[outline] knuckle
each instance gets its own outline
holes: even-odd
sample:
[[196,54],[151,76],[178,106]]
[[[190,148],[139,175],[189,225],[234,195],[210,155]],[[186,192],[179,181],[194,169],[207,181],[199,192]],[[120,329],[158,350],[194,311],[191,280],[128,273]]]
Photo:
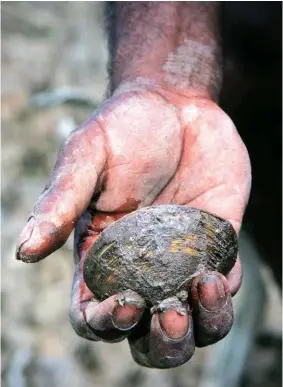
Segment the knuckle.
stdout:
[[77,308],[73,307],[71,307],[69,311],[69,319],[72,327],[76,334],[81,337],[89,340],[93,340],[97,341],[99,340],[97,336],[93,333],[87,324],[85,320],[84,316],[82,312],[77,310]]

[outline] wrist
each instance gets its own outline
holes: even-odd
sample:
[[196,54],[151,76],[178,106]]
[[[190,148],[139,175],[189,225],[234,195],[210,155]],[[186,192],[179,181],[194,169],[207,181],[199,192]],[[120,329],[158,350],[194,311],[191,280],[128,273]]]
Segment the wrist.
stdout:
[[181,95],[199,94],[217,101],[221,83],[221,55],[219,25],[219,7],[217,3],[209,4],[203,4],[198,2],[180,3],[153,3],[145,2],[144,6],[132,3],[125,11],[122,5],[117,5],[117,24],[115,49],[110,52],[110,76],[111,80],[110,92],[118,90],[129,84],[134,84],[140,87],[151,87],[174,90]]
[[175,86],[158,81],[156,79],[141,77],[137,77],[137,78],[125,81],[122,81],[112,93],[111,96],[116,97],[122,94],[132,92],[148,92],[157,94],[161,96],[171,103],[178,105],[182,105],[188,103],[188,100],[197,99],[201,99],[210,100],[215,103],[216,98],[213,98],[210,93],[206,89],[189,87],[190,88],[179,88]]
[[176,48],[175,52],[169,52],[166,57],[148,59],[139,58],[139,63],[135,65],[130,63],[124,67],[122,71],[118,71],[113,73],[114,86],[113,91],[128,87],[128,85],[144,88],[151,88],[172,91],[182,96],[200,96],[217,101],[222,82],[222,67],[220,63],[218,48],[212,45],[208,46],[198,42],[190,40],[187,40]]

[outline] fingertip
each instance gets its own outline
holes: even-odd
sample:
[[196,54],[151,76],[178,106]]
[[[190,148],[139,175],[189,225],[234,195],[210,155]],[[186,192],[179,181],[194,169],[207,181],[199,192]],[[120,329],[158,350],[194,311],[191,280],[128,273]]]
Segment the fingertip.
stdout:
[[128,290],[118,294],[115,298],[115,306],[113,310],[112,317],[112,321],[114,326],[118,329],[122,331],[129,330],[136,326],[140,320],[143,314],[146,305],[144,299],[140,295],[133,291]]
[[30,217],[27,223],[19,236],[17,241],[16,254],[16,258],[17,260],[21,260],[26,263],[25,250],[25,246],[29,241],[31,238],[32,234],[34,230],[35,219],[32,215],[32,217]]
[[142,298],[133,292],[127,291],[118,295],[114,295],[101,302],[98,304],[90,303],[86,309],[85,314],[87,323],[92,326],[93,329],[100,331],[107,330],[113,330],[124,332],[129,331],[137,325],[143,314],[145,306],[145,303]]
[[[184,337],[187,333],[189,329],[189,317],[187,313],[181,314],[175,310],[168,310],[165,312],[158,314],[159,322],[161,328],[168,338],[173,339],[180,339]],[[155,323],[156,325],[156,316],[154,316]]]
[[46,257],[61,247],[66,241],[72,230],[72,226],[66,226],[59,228],[53,223],[49,221],[40,221],[33,216],[28,222],[18,239],[16,251],[16,259],[28,263],[34,263]]
[[94,301],[89,301],[84,311],[84,318],[88,329],[92,331],[99,339],[103,341],[112,343],[121,341],[125,339],[127,335],[126,333],[123,333],[113,326],[111,318],[115,302],[112,296],[111,298],[99,303],[99,301],[93,302]]
[[116,328],[122,331],[126,331],[131,329],[136,326],[140,319],[143,313],[143,309],[138,308],[134,305],[130,305],[120,306],[119,305],[114,308],[112,315],[112,318],[113,324]]
[[176,340],[184,337],[187,333],[190,327],[190,319],[188,313],[188,307],[187,303],[183,303],[178,297],[171,297],[164,300],[157,305],[151,308],[152,318],[152,330],[159,331],[169,339]]
[[234,296],[239,290],[241,286],[243,278],[243,274],[242,265],[240,259],[238,258],[234,266],[231,270],[226,277],[228,282],[229,288],[232,296]]
[[227,297],[230,292],[226,278],[220,273],[216,272],[211,272],[209,273],[205,273],[197,277],[193,282],[191,290],[191,294],[192,304],[196,306],[200,304],[203,308],[209,311],[215,311],[221,309],[225,305]]
[[129,335],[129,343],[134,360],[140,365],[152,368],[163,369],[167,369],[180,366],[190,360],[194,353],[195,347],[192,316],[188,310],[188,307],[183,305],[176,297],[172,297],[163,301],[158,305],[153,307],[151,310],[152,315],[150,325],[142,335]]
[[152,315],[151,328],[149,340],[149,351],[152,364],[157,368],[172,368],[180,366],[184,364],[191,359],[195,350],[195,346],[193,330],[193,324],[192,317],[188,313],[181,315],[175,310],[168,310],[161,314],[157,312]]
[[225,305],[227,297],[227,290],[225,289],[224,282],[222,278],[215,274],[210,274],[201,278],[197,285],[197,291],[200,304],[205,309],[209,311],[216,311],[220,309]]
[[211,273],[206,273],[196,278],[192,286],[192,298],[195,340],[198,347],[203,347],[217,342],[226,336],[229,332],[233,323],[233,310],[230,291],[226,278],[221,274],[217,272],[213,272]]
[[104,301],[100,302],[99,301],[95,302],[90,301],[87,305],[86,309],[85,310],[85,314],[86,320],[89,325],[93,327],[93,329],[102,330],[106,328],[110,325],[109,324],[108,320],[110,320],[109,318],[112,314],[113,310],[115,306],[115,301],[114,296],[110,297]]

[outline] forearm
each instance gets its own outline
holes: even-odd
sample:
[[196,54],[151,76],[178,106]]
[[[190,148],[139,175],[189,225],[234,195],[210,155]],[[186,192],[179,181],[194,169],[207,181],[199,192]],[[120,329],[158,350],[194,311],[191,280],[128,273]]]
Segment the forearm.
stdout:
[[139,85],[156,85],[162,88],[173,89],[181,94],[195,94],[202,95],[217,99],[221,84],[221,55],[219,2],[109,2],[106,6],[106,19],[108,26],[110,61],[109,65],[110,79],[110,92],[128,83],[133,83]]

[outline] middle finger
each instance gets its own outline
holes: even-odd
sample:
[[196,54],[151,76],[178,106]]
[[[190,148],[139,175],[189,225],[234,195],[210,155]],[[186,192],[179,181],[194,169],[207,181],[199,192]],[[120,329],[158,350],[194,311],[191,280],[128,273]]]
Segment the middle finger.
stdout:
[[158,307],[154,309],[149,329],[147,333],[143,332],[142,335],[138,335],[133,332],[128,339],[133,357],[138,364],[149,367],[164,369],[176,367],[185,363],[191,358],[194,353],[195,347],[193,331],[193,320],[187,305],[182,303],[174,297],[161,302]]

